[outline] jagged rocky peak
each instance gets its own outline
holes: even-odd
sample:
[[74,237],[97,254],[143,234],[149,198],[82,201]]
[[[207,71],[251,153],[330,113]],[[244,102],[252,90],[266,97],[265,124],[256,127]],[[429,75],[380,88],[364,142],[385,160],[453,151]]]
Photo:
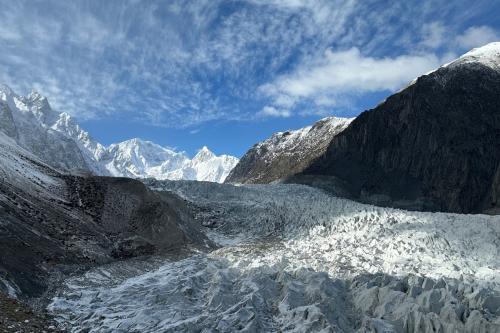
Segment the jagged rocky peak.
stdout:
[[11,96],[14,94],[11,88],[8,86],[4,84],[0,83],[0,99],[4,101],[10,96]]
[[54,124],[59,120],[59,114],[52,110],[46,98],[37,93],[33,92],[27,96],[20,96],[14,93],[11,89],[4,85],[0,89],[3,92],[0,94],[1,100],[5,103],[3,109],[3,121],[0,125],[0,130],[15,140],[18,145],[36,155],[46,163],[60,170],[91,170],[82,151],[77,142],[70,137],[65,133],[53,128]]
[[37,91],[35,90],[31,90],[31,91],[25,98],[26,101],[32,103],[40,103],[46,105],[48,104],[48,101],[46,97],[42,95]]
[[353,118],[328,117],[320,120],[311,126],[308,126],[301,129],[275,133],[269,138],[253,146],[242,158],[226,179],[227,183],[266,183],[285,179],[290,176],[303,170],[311,164],[313,160],[323,153],[333,137],[342,131],[352,122]]
[[11,88],[4,84],[0,84],[0,99],[7,103],[12,110],[18,112],[31,114],[37,118],[41,125],[49,127],[59,118],[59,114],[52,109],[47,98],[42,95],[36,90],[32,90],[28,95],[24,96],[17,95]]
[[21,98],[17,95],[16,95],[10,87],[4,84],[0,84],[0,101],[5,105],[9,107],[9,109],[13,110],[17,108],[16,104],[16,100],[18,100]]
[[36,90],[32,90],[27,96],[20,98],[24,103],[34,115],[38,118],[40,122],[48,126],[50,126],[59,119],[59,113],[52,109],[47,98],[43,96]]
[[89,138],[90,137],[88,133],[82,130],[74,118],[71,117],[69,113],[64,112],[59,114],[55,122],[52,126],[53,129],[58,130],[67,134],[78,137],[78,136],[83,135]]

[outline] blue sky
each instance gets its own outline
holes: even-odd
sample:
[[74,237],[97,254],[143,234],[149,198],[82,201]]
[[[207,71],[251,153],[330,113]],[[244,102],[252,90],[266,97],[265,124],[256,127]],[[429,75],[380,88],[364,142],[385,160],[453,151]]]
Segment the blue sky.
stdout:
[[218,154],[225,153],[241,156],[250,146],[277,131],[302,127],[326,116],[354,116],[373,106],[414,78],[454,58],[472,48],[500,39],[500,1],[463,1],[277,0],[219,1],[213,0],[185,1],[44,1],[0,0],[0,80],[22,95],[34,88],[47,96],[55,110],[69,112],[99,141],[106,144],[137,137],[192,153],[205,144]]

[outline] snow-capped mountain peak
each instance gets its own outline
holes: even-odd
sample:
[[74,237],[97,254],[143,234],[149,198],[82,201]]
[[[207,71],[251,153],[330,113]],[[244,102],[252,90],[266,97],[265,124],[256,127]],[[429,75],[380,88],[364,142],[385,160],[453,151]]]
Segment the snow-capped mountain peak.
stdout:
[[181,167],[188,159],[184,153],[180,153],[170,150],[152,142],[135,138],[117,144],[113,144],[108,147],[106,156],[101,161],[105,163],[106,167],[112,175],[145,178],[149,177],[162,178],[161,172],[170,172]]
[[16,103],[16,99],[17,101],[21,98],[20,97],[14,93],[12,89],[6,85],[2,84],[0,84],[0,101],[2,101],[8,105],[11,109],[15,109],[17,108]]
[[193,161],[198,162],[204,162],[214,158],[215,157],[216,157],[214,153],[213,152],[209,150],[207,146],[203,146],[198,152],[193,159]]
[[[486,66],[492,69],[496,70],[500,70],[500,42],[492,42],[481,47],[475,48],[456,59],[443,65],[424,74],[421,76],[426,76],[431,74],[435,72],[441,68],[455,68],[465,64],[478,63]],[[419,76],[411,81],[407,86],[403,87],[400,91],[402,91],[412,85],[416,83],[419,78]],[[385,100],[380,103],[386,102]]]
[[136,138],[112,145],[108,149],[108,154],[101,160],[112,175],[140,178],[172,179],[176,180],[181,179],[222,182],[230,171],[237,163],[238,159],[225,155],[217,156],[205,146],[191,159],[183,152],[177,152],[171,149],[163,147],[152,142]]
[[46,97],[35,91],[23,97],[16,94],[7,85],[0,85],[0,130],[15,140],[22,147],[31,152],[53,167],[64,170],[84,170],[100,175],[122,176],[136,178],[179,179],[200,180],[222,182],[229,172],[237,163],[238,159],[225,155],[217,156],[209,150],[206,146],[201,149],[192,160],[183,152],[179,152],[148,141],[137,138],[128,140],[106,147],[93,139],[89,133],[82,129],[71,115],[65,112],[59,113],[52,109]]
[[4,101],[8,100],[6,99],[13,96],[14,94],[10,87],[4,84],[1,84],[0,82],[0,99]]
[[190,161],[188,170],[196,175],[196,179],[202,181],[211,181],[211,179],[221,179],[221,182],[225,180],[231,170],[235,167],[239,160],[233,156],[223,155],[217,156],[204,145],[198,152],[192,160]]
[[468,52],[463,55],[456,60],[444,66],[445,67],[452,65],[456,65],[466,63],[471,63],[475,62],[480,63],[494,69],[500,70],[500,42],[492,42],[481,47],[475,48]]
[[30,94],[25,97],[20,98],[37,117],[41,117],[40,120],[46,124],[51,122],[58,118],[59,114],[52,109],[46,97],[42,96],[39,92],[33,90]]
[[47,101],[46,97],[42,96],[39,92],[35,90],[31,90],[31,91],[26,97],[27,100],[30,101],[34,102],[37,101]]
[[92,138],[89,133],[82,129],[74,119],[68,113],[64,112],[58,115],[58,119],[50,128],[54,130],[66,134],[77,142],[92,171],[98,174],[106,175],[109,173],[100,165],[95,163],[95,160],[101,159],[106,153],[106,148],[101,144]]

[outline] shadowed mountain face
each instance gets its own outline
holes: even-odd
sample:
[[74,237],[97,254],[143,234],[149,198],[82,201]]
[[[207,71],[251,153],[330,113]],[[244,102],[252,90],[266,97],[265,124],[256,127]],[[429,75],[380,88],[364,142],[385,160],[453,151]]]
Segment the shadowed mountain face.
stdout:
[[[465,58],[422,77],[402,91],[390,97],[374,109],[365,112],[353,121],[349,127],[334,138],[325,153],[303,172],[289,181],[304,182],[308,179],[326,179],[342,184],[351,197],[372,203],[421,210],[435,210],[468,213],[475,212],[498,212],[500,207],[500,150],[498,145],[500,141],[500,73],[497,66],[485,61],[472,61],[477,58]],[[498,60],[498,51],[493,59]]]
[[148,189],[139,181],[124,178],[67,176],[42,163],[34,156],[21,148],[11,139],[0,133],[0,209],[0,290],[19,296],[40,296],[47,288],[52,277],[56,277],[63,272],[119,259],[151,254],[166,250],[179,249],[187,245],[210,246],[210,242],[199,232],[184,201],[175,195],[168,193],[157,193]]

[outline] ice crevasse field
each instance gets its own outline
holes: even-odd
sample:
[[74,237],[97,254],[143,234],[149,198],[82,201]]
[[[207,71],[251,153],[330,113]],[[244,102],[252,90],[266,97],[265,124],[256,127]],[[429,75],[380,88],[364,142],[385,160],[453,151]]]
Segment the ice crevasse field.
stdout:
[[175,192],[193,204],[198,220],[207,234],[218,246],[213,251],[201,252],[193,249],[182,255],[121,262],[95,268],[83,275],[70,278],[49,305],[49,310],[75,332],[500,332],[500,216],[412,212],[366,205],[333,196],[308,186],[284,184],[236,186],[212,183],[183,181],[149,181],[148,185],[155,190]]

